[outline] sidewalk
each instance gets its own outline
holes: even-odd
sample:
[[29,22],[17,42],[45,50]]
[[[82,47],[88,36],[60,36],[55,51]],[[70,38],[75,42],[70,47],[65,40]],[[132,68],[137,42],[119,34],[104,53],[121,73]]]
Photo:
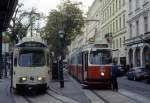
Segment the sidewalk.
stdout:
[[10,83],[9,78],[4,78],[0,79],[0,103],[15,103],[15,102],[10,92]]
[[82,89],[81,86],[74,82],[73,78],[69,76],[67,72],[64,72],[64,88],[60,88],[60,85],[59,81],[54,81],[54,80],[50,82],[50,89],[57,92],[57,93],[70,98],[81,103],[90,103],[92,102],[88,99],[87,95],[86,97],[85,95],[81,89]]

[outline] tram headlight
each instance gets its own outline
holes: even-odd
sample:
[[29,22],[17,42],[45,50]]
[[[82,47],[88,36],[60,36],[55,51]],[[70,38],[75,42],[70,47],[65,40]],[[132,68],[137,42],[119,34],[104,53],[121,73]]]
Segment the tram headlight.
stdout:
[[103,72],[100,73],[102,77],[103,76],[106,74]]
[[20,81],[27,81],[27,77],[20,77]]
[[44,80],[44,77],[39,76],[38,78],[37,76],[37,80],[40,81]]

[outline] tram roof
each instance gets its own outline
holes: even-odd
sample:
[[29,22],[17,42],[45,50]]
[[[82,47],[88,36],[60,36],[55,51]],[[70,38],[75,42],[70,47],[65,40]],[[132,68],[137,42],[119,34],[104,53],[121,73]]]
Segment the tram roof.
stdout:
[[104,43],[99,44],[100,43],[95,44],[89,44],[85,45],[78,50],[83,51],[88,50],[92,48],[92,49],[96,48],[94,49],[99,48],[104,49],[109,48],[108,44]]
[[84,45],[78,49],[73,52],[73,54],[76,54],[77,53],[86,51],[91,50],[104,49],[112,49],[107,45],[109,44],[103,43],[96,43],[94,44],[88,44]]
[[48,48],[49,47],[45,44],[41,42],[33,41],[25,41],[27,42],[22,42],[15,45],[15,47],[29,48],[29,47],[33,48],[34,47],[44,48]]
[[48,48],[48,47],[44,41],[40,38],[35,37],[37,38],[31,37],[27,37],[23,38],[18,44],[17,43],[15,47],[43,47],[41,48],[45,47],[43,48]]

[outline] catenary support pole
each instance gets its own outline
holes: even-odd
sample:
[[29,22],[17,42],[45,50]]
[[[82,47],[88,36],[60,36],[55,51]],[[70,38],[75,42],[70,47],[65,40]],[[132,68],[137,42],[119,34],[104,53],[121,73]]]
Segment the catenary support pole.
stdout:
[[2,63],[2,59],[3,61],[2,56],[2,30],[0,28],[0,80],[2,77],[2,66],[3,68]]

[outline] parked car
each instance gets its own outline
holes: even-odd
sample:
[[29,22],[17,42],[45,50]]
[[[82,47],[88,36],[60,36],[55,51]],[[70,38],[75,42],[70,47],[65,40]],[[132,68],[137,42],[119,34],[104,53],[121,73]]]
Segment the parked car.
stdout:
[[123,65],[119,65],[119,69],[118,67],[119,71],[119,74],[118,72],[119,77],[126,75],[125,74],[125,69]]
[[133,67],[132,70],[131,68],[127,74],[127,78],[130,80],[135,80],[135,81],[144,79],[144,75],[146,74],[145,69],[142,67]]
[[145,81],[146,83],[150,83],[150,67],[146,67],[148,68],[145,68],[145,72],[146,72],[144,76],[145,77]]

